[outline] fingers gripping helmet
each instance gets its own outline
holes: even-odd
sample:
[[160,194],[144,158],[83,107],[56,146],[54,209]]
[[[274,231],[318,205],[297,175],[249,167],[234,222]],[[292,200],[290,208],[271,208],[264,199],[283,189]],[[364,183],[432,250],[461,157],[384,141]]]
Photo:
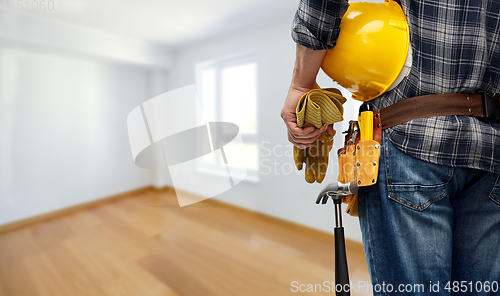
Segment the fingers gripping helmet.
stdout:
[[352,2],[344,15],[340,27],[340,33],[335,47],[327,52],[322,64],[322,69],[327,75],[353,94],[353,98],[362,101],[368,101],[373,99],[393,88],[408,74],[411,67],[411,50],[408,24],[402,8],[394,0],[385,0],[384,3]]

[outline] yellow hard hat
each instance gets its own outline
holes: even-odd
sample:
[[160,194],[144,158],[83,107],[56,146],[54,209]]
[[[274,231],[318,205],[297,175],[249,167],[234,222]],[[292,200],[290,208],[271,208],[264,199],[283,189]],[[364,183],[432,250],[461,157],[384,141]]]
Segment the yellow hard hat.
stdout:
[[411,50],[408,24],[403,10],[395,1],[385,0],[385,3],[351,2],[348,9],[343,18],[340,27],[340,33],[335,47],[327,52],[322,64],[323,71],[331,78],[353,94],[353,98],[362,101],[370,101],[396,86],[409,72],[411,65]]

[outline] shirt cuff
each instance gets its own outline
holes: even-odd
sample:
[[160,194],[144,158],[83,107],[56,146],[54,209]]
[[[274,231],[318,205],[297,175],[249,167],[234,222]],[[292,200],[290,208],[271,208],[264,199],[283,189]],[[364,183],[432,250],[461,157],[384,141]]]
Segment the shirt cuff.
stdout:
[[297,43],[308,48],[315,50],[325,50],[332,49],[335,45],[340,31],[339,27],[343,16],[349,5],[347,0],[342,1],[324,0],[301,0],[292,25],[292,39]]

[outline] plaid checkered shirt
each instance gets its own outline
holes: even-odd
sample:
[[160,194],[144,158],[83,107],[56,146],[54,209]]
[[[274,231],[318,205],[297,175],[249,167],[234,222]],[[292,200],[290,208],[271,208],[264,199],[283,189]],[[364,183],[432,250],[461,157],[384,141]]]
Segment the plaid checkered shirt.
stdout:
[[[490,93],[500,93],[500,0],[401,0],[409,24],[411,45],[413,52],[413,59],[410,73],[396,88],[371,101],[378,110],[403,99],[423,95],[449,93],[476,93],[481,90]],[[436,117],[412,120],[386,130],[386,135],[393,144],[407,154],[428,162],[454,167],[466,167],[488,171],[500,175],[500,123],[469,116],[441,116]],[[336,0],[301,0],[292,27],[292,37],[296,43],[315,50],[334,48],[339,32],[339,26],[343,15],[348,7],[348,1]]]

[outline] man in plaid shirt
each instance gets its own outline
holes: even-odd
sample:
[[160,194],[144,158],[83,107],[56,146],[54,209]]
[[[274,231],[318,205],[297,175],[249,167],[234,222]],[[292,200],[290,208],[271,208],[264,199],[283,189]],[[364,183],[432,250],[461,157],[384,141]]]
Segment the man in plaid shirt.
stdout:
[[[378,184],[361,188],[359,194],[359,214],[365,252],[373,285],[386,283],[397,287],[401,284],[424,284],[426,294],[430,293],[428,284],[440,282],[439,292],[431,295],[449,295],[453,290],[453,285],[465,281],[467,285],[460,288],[464,295],[484,295],[486,289],[479,290],[480,286],[500,280],[500,258],[498,248],[500,237],[500,122],[468,116],[441,116],[413,120],[387,129],[383,132]],[[429,94],[458,93],[500,93],[500,0],[401,0],[401,4],[408,20],[413,57],[411,72],[396,88],[371,101],[378,110],[404,99]],[[295,107],[302,94],[317,86],[315,79],[326,51],[334,47],[338,36],[341,19],[348,7],[347,0],[301,0],[293,23],[292,36],[298,47],[292,81],[281,115],[287,125],[289,141],[300,148],[309,147],[323,130],[310,127],[301,130],[295,123]],[[383,291],[374,291],[374,295],[385,295]]]

